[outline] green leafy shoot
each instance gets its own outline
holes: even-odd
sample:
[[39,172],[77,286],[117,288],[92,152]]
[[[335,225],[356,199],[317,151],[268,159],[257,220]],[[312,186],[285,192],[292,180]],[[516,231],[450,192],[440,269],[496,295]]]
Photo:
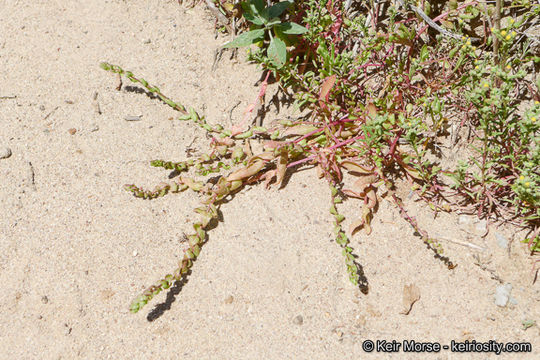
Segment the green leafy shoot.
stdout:
[[242,3],[243,13],[244,18],[253,24],[255,28],[249,31],[243,33],[222,47],[227,48],[234,48],[243,47],[258,43],[263,43],[268,33],[269,43],[266,52],[268,61],[278,68],[283,67],[287,60],[287,43],[289,40],[288,35],[300,35],[308,31],[308,29],[298,24],[291,22],[281,22],[280,17],[284,12],[293,3],[289,1],[283,1],[266,8],[262,0],[253,0]]

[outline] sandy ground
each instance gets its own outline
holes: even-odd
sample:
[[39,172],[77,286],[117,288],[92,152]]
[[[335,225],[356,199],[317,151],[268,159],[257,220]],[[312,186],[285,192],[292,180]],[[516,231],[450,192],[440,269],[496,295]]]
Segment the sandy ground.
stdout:
[[[214,50],[228,38],[214,37],[212,16],[201,6],[189,9],[173,1],[0,1],[0,98],[0,147],[9,147],[13,154],[0,162],[0,309],[0,359],[142,358],[237,359],[360,359],[368,356],[361,348],[365,340],[437,342],[448,345],[453,341],[532,342],[533,353],[512,355],[516,360],[540,355],[540,334],[538,325],[523,331],[522,320],[540,321],[540,285],[532,283],[531,262],[516,230],[492,228],[488,236],[482,239],[482,224],[473,218],[444,215],[435,219],[430,211],[403,193],[407,206],[427,231],[442,238],[446,253],[459,266],[450,271],[429,252],[389,202],[382,202],[370,236],[356,234],[352,242],[371,287],[367,296],[349,283],[338,246],[332,240],[328,188],[311,169],[294,174],[285,189],[265,191],[261,186],[244,191],[222,208],[224,222],[212,231],[189,280],[178,293],[162,293],[137,315],[129,314],[128,304],[142,289],[174,269],[184,246],[180,241],[183,232],[190,233],[198,196],[188,192],[150,201],[139,200],[122,190],[123,183],[137,183],[151,188],[170,173],[147,165],[153,159],[184,160],[187,146],[197,149],[205,147],[205,135],[192,124],[171,120],[179,115],[158,101],[125,88],[116,91],[117,77],[98,68],[101,61],[116,63],[159,86],[165,94],[206,114],[211,122],[230,124],[229,110],[236,120],[257,94],[258,68],[225,57],[215,72],[211,72]],[[408,315],[402,314],[404,285],[416,284],[421,296]],[[494,305],[495,288],[502,283],[512,285],[511,301],[504,308]],[[493,354],[458,354],[443,350],[424,358],[442,359],[493,358]],[[358,204],[350,201],[341,207],[350,220],[359,210]],[[369,357],[416,358],[420,355],[372,353]],[[497,245],[496,231],[510,242],[507,248]],[[142,121],[127,122],[125,116],[142,115]],[[153,311],[169,299],[166,312]],[[472,243],[482,250],[455,243]]]

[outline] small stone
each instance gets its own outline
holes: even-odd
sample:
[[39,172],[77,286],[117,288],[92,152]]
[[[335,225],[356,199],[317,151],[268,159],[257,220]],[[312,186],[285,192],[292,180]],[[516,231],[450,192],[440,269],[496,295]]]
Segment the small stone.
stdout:
[[68,129],[68,131],[70,135],[74,135],[75,134],[77,130],[75,128],[72,128]]
[[142,115],[135,116],[131,115],[127,115],[129,116],[126,116],[123,118],[127,121],[140,121],[142,119]]
[[138,254],[138,251],[136,250],[134,250],[132,254],[135,258]]
[[487,221],[485,220],[480,220],[476,225],[475,227],[478,232],[485,233],[487,230]]
[[509,303],[513,305],[518,305],[518,300],[515,298],[510,296],[509,299]]
[[97,124],[93,124],[91,128],[90,129],[91,132],[95,132],[99,130],[99,126]]
[[495,235],[497,243],[498,246],[503,249],[507,249],[508,247],[508,241],[505,237],[505,236],[498,232],[495,232]]
[[43,304],[47,304],[49,301],[48,297],[47,296],[43,296],[42,295],[41,300]]
[[151,40],[149,39],[144,39],[143,42],[145,44],[150,44],[151,42]]
[[302,325],[304,321],[302,316],[300,315],[296,316],[293,320],[293,323],[297,325]]
[[12,154],[11,148],[5,147],[0,146],[0,159],[2,159],[9,158]]
[[224,301],[225,304],[231,304],[233,302],[234,298],[232,295],[229,295]]
[[470,216],[464,215],[460,215],[458,218],[458,224],[461,225],[467,225],[472,223],[472,220]]
[[495,293],[495,305],[502,307],[506,306],[510,297],[510,293],[512,289],[512,285],[508,283],[509,284],[501,285],[497,286]]

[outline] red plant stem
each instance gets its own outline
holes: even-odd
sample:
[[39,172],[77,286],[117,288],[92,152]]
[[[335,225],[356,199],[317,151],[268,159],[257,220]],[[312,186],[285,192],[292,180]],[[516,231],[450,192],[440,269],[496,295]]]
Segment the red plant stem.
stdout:
[[[299,142],[306,138],[323,131],[324,129],[325,128],[320,128],[314,130],[309,133],[304,135],[299,138],[285,144],[295,143]],[[347,122],[353,122],[357,120],[358,119],[351,119],[345,120],[348,115],[344,115],[342,118],[336,121],[329,123],[328,126],[331,126]]]
[[403,131],[403,129],[400,129],[396,135],[395,139],[392,141],[391,146],[389,151],[388,156],[393,157],[397,143]]
[[[354,137],[336,144],[328,148],[325,148],[325,150],[333,150],[337,148],[347,144],[355,141],[364,137],[363,135],[359,135],[359,136]],[[307,162],[314,159],[317,155],[312,155],[312,156],[293,162],[287,165],[287,168],[295,166],[302,163]]]

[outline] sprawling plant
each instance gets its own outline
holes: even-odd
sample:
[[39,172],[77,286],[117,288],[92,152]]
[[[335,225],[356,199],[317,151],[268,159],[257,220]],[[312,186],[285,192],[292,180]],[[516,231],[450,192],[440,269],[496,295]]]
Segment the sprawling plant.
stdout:
[[[456,211],[476,213],[490,221],[511,221],[530,230],[527,240],[533,253],[538,250],[540,225],[539,160],[540,81],[536,73],[540,59],[532,49],[540,43],[529,31],[540,12],[540,7],[527,2],[515,2],[508,8],[486,6],[475,1],[462,4],[451,2],[439,9],[426,0],[420,8],[401,1],[382,10],[379,3],[351,1],[316,1],[278,2],[265,7],[262,0],[241,2],[247,29],[224,47],[258,45],[250,50],[249,59],[260,64],[266,75],[257,99],[262,102],[270,73],[279,80],[283,94],[293,100],[297,108],[307,111],[309,115],[293,120],[283,120],[268,127],[261,126],[224,128],[220,125],[212,126],[192,108],[188,109],[163,95],[160,90],[118,66],[102,62],[103,69],[120,74],[141,85],[180,113],[179,119],[193,121],[211,136],[211,151],[197,159],[177,162],[154,159],[151,165],[203,177],[211,172],[219,175],[216,182],[205,182],[185,174],[150,191],[131,184],[124,187],[139,198],[150,199],[190,189],[202,195],[200,206],[194,209],[202,218],[193,224],[194,233],[187,236],[188,245],[177,269],[150,287],[132,302],[131,311],[136,312],[157,294],[186,275],[207,239],[209,225],[218,220],[218,209],[223,200],[246,187],[259,183],[281,185],[286,173],[305,165],[317,166],[318,175],[329,184],[330,212],[334,219],[335,241],[340,246],[350,281],[367,293],[368,285],[357,257],[350,245],[350,235],[361,229],[371,233],[371,220],[382,197],[394,203],[403,217],[439,259],[451,269],[456,267],[443,253],[441,244],[420,227],[395,192],[396,187],[407,183],[416,195],[435,211]],[[345,199],[357,199],[361,205],[358,217],[351,221],[347,230],[343,228],[345,218],[337,209]],[[474,155],[458,154],[459,161],[454,164],[442,161],[460,146]],[[246,139],[257,139],[263,143],[263,152],[252,154]],[[227,2],[215,1],[215,5],[229,15]],[[476,32],[479,20],[484,20],[483,32]]]

